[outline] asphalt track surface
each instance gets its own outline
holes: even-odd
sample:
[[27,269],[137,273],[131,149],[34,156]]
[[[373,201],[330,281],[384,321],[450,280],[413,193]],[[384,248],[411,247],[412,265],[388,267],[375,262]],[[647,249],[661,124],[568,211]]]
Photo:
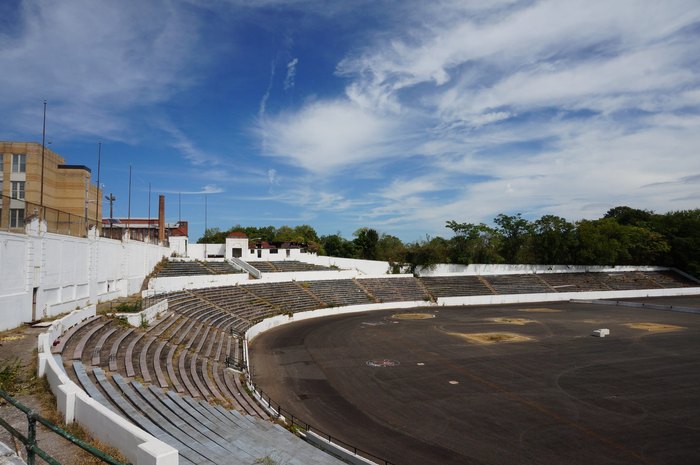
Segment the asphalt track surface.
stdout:
[[[700,464],[700,315],[634,308],[572,303],[544,303],[538,304],[478,307],[446,307],[374,312],[304,321],[276,328],[255,338],[250,349],[254,381],[277,403],[296,416],[342,440],[398,465],[429,464],[679,464]],[[506,332],[531,338],[526,342],[475,343],[454,334]],[[654,303],[700,307],[698,298],[654,300]],[[408,312],[434,313],[434,318],[418,320],[396,319],[392,315]],[[665,331],[651,331],[626,325],[640,323],[666,324]],[[394,367],[371,367],[366,362],[386,360],[399,362]],[[591,337],[592,329],[609,328],[612,334],[605,338]],[[524,324],[513,324],[514,319],[531,320]],[[497,323],[493,318],[509,319]]]

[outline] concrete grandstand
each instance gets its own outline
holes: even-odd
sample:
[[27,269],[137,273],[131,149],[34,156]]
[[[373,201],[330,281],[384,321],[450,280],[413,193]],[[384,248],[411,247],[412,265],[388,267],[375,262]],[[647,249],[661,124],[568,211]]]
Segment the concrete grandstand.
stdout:
[[[436,310],[453,306],[563,302],[573,299],[619,299],[700,295],[700,282],[675,270],[653,267],[546,267],[501,266],[441,267],[414,275],[388,275],[389,263],[316,256],[299,249],[276,258],[250,249],[247,244],[229,243],[216,254],[224,257],[208,260],[206,248],[174,243],[171,248],[144,243],[95,237],[72,238],[46,233],[39,224],[32,224],[26,234],[2,233],[0,297],[5,328],[74,311],[55,321],[39,341],[40,375],[46,375],[67,423],[77,421],[104,442],[118,448],[135,464],[210,463],[248,464],[265,457],[287,464],[362,463],[383,456],[379,450],[367,455],[349,432],[342,445],[314,432],[313,428],[293,428],[304,441],[273,421],[278,420],[299,426],[305,424],[255,388],[248,344],[260,334],[275,327],[312,318],[399,309],[426,308]],[[121,319],[96,314],[95,303],[138,292],[146,279],[143,296],[150,306],[124,324]],[[192,250],[192,256],[169,258],[164,266],[155,267],[162,258],[182,253]]]

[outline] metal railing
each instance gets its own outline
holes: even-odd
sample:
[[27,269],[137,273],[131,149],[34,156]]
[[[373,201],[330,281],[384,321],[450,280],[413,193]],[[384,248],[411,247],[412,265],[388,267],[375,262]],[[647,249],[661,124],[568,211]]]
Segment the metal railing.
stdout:
[[283,407],[277,402],[270,398],[270,396],[264,393],[261,388],[254,383],[248,374],[246,374],[249,386],[253,387],[253,394],[257,399],[261,401],[262,406],[279,418],[283,417],[292,430],[297,429],[306,432],[311,432],[327,440],[328,442],[351,452],[355,455],[366,459],[380,465],[395,465],[394,463],[332,436],[331,434],[304,421],[293,413],[288,409]]
[[36,456],[38,456],[50,465],[61,465],[61,463],[52,457],[37,445],[36,430],[37,432],[37,423],[39,423],[58,435],[81,448],[90,454],[111,465],[129,465],[131,464],[119,461],[78,438],[56,425],[50,422],[9,395],[6,391],[0,390],[0,396],[12,405],[24,413],[27,418],[27,434],[25,435],[19,431],[2,418],[0,418],[0,425],[4,427],[11,435],[19,440],[25,447],[27,455],[27,465],[35,465],[36,461]]
[[78,237],[87,237],[88,226],[94,226],[94,221],[90,222],[84,215],[78,215],[66,212],[27,201],[6,196],[2,196],[0,204],[0,230],[21,233],[25,233],[25,226],[32,218],[37,217],[46,221],[47,232],[52,233],[68,235]]

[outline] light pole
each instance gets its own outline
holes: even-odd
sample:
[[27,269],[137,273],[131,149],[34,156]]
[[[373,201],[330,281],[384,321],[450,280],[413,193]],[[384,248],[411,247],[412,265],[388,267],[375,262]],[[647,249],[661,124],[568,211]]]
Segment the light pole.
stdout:
[[101,157],[101,141],[98,144],[98,153],[97,176],[97,186],[95,202],[95,206],[96,210],[95,215],[95,221],[96,231],[99,232],[100,225],[98,224],[100,205],[100,199],[101,195],[100,188],[100,179]]
[[44,210],[43,206],[44,194],[44,176],[45,154],[45,146],[46,124],[46,114],[47,102],[48,101],[44,100],[43,105],[43,115],[42,138],[41,166],[41,174],[40,197],[40,205],[41,215],[40,217],[43,221],[44,217]]

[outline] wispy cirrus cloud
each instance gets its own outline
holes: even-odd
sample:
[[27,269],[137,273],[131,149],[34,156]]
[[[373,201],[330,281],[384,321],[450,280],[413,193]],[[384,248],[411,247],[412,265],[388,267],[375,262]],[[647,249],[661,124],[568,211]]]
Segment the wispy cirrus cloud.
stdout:
[[[660,210],[691,207],[679,184],[647,193],[641,186],[678,178],[700,169],[697,113],[700,114],[700,81],[696,57],[700,51],[700,7],[692,1],[671,1],[660,7],[650,1],[615,2],[514,2],[470,4],[443,2],[440,9],[412,4],[423,20],[418,27],[396,27],[339,60],[336,73],[347,82],[342,98],[313,100],[294,110],[270,116],[257,128],[267,155],[279,157],[310,172],[340,179],[361,166],[373,163],[385,178],[394,170],[404,173],[387,187],[386,182],[363,190],[375,201],[367,214],[379,221],[431,225],[441,231],[445,220],[468,212],[470,218],[491,220],[498,212],[525,211],[532,215],[555,213],[574,219],[603,213],[593,210],[627,203]],[[448,189],[443,189],[424,175],[427,170]]]
[[177,2],[139,2],[129,1],[113,4],[83,0],[57,3],[34,0],[25,0],[19,3],[16,27],[8,34],[1,37],[0,68],[13,71],[4,75],[0,93],[0,100],[16,109],[12,118],[1,117],[3,126],[21,132],[36,125],[36,117],[41,111],[41,99],[47,99],[50,105],[52,130],[54,135],[99,134],[124,141],[134,129],[133,121],[124,112],[167,100],[176,92],[190,85],[194,77],[193,68],[189,67],[198,43],[198,25]]
[[294,87],[295,84],[296,70],[299,60],[298,58],[294,58],[289,62],[287,64],[287,70],[284,82],[284,90],[288,90]]

